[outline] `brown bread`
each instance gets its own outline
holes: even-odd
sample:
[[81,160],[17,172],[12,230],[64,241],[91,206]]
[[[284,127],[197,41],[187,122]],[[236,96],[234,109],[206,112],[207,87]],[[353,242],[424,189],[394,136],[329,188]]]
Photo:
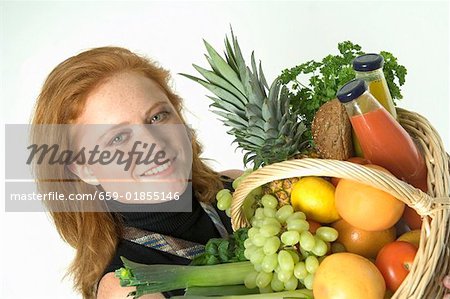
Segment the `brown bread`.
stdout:
[[314,142],[317,150],[321,157],[327,159],[347,160],[349,158],[353,156],[352,127],[344,106],[336,99],[334,99],[322,105],[316,114],[312,124],[312,133]]

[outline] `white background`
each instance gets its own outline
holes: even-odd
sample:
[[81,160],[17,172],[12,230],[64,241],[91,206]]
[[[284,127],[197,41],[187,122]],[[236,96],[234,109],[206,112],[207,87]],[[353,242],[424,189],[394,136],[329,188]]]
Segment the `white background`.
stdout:
[[[390,51],[399,58],[399,62],[407,67],[408,73],[403,92],[405,99],[400,103],[401,107],[418,112],[429,119],[443,138],[446,148],[450,149],[449,122],[449,46],[449,6],[447,2],[384,2],[299,1],[293,2],[170,2],[2,2],[0,19],[2,140],[4,140],[4,123],[28,123],[33,104],[48,73],[60,62],[71,56],[89,48],[108,45],[122,46],[155,59],[174,74],[174,88],[185,100],[188,120],[198,132],[205,149],[204,157],[217,160],[211,164],[215,169],[242,168],[242,154],[231,145],[232,138],[225,133],[226,129],[208,109],[209,102],[202,87],[176,74],[181,72],[195,74],[192,63],[205,66],[203,37],[218,50],[223,50],[223,39],[232,24],[244,54],[248,60],[252,49],[256,51],[256,57],[262,60],[266,76],[271,81],[281,70],[311,59],[318,60],[330,53],[337,54],[337,42],[350,40],[361,45],[366,52]],[[60,240],[47,215],[40,213],[2,213],[2,284],[2,298],[80,298],[71,289],[70,279],[61,280],[65,270],[72,258],[74,252]],[[2,165],[4,169],[4,147],[1,141]],[[3,170],[0,178],[5,179]]]

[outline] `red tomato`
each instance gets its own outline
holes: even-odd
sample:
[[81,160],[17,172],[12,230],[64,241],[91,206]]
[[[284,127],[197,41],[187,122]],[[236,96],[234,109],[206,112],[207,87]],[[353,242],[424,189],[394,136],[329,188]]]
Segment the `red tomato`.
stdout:
[[[358,157],[351,157],[346,161],[362,165],[370,164],[372,163],[368,160],[364,158]],[[332,179],[331,177],[331,183],[336,187],[340,179],[340,178],[333,177]]]
[[422,221],[421,217],[420,216],[416,211],[408,206],[405,206],[405,209],[402,217],[408,225],[411,230],[421,229]]
[[396,241],[387,244],[381,249],[377,256],[375,264],[382,274],[385,280],[388,289],[395,292],[399,287],[408,274],[417,252],[417,247],[410,243],[402,241]]

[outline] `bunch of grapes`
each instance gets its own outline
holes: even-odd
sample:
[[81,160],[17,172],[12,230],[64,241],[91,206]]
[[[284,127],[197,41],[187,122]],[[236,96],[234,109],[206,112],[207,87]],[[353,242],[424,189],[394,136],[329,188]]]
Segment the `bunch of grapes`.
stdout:
[[289,291],[305,287],[312,290],[314,274],[319,266],[319,262],[329,250],[330,243],[337,239],[338,233],[334,228],[321,226],[314,235],[309,231],[309,225],[303,212],[295,212],[290,204],[277,209],[278,203],[277,199],[271,195],[264,195],[261,199],[262,207],[257,208],[251,222],[252,226],[248,232],[248,238],[244,243],[245,249],[244,256],[251,261],[256,269],[245,278],[245,285],[249,288],[259,287],[260,292]]

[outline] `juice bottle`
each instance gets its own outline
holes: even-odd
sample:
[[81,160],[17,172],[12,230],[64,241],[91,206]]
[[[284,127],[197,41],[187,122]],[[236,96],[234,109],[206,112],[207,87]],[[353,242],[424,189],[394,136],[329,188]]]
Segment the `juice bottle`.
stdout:
[[[368,85],[369,91],[392,116],[397,119],[396,110],[383,72],[384,58],[380,55],[371,53],[358,56],[353,61],[353,68],[356,74],[356,78],[364,80]],[[358,139],[353,129],[353,141],[355,152],[357,156],[364,156]]]
[[373,96],[367,89],[367,83],[360,79],[356,79],[349,82],[340,89],[337,94],[337,98],[343,103],[349,116],[352,126],[359,141],[365,158],[369,160],[373,163],[384,167],[397,177],[426,192],[427,190],[427,168],[423,157],[410,136],[396,120]]
[[369,91],[382,106],[397,120],[396,110],[384,75],[383,70],[384,60],[382,56],[378,54],[365,54],[355,58],[353,61],[353,67],[355,71],[357,79],[363,79],[367,83]]

